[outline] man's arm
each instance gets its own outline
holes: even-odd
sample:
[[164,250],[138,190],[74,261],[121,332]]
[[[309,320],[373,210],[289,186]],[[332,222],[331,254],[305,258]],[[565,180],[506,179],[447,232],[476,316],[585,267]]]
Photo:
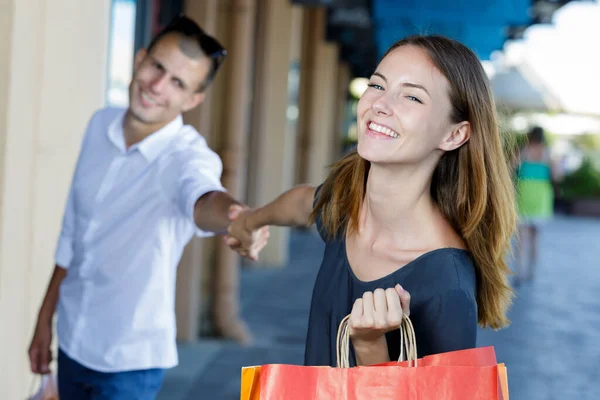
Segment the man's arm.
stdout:
[[54,271],[47,288],[45,296],[39,311],[34,334],[29,349],[30,366],[33,373],[43,374],[50,373],[49,364],[52,358],[50,347],[52,340],[52,321],[57,305],[59,294],[59,290],[61,283],[67,274],[67,270],[57,265],[56,264]]
[[252,210],[247,210],[237,213],[228,228],[228,235],[225,239],[228,245],[242,254],[250,252],[254,257],[257,253],[257,249],[264,245],[261,239],[264,234],[261,230],[270,225],[279,226],[309,226],[316,188],[308,185],[299,185],[281,195],[265,206]]
[[226,192],[217,191],[213,191],[205,194],[199,198],[194,207],[194,220],[197,227],[202,230],[208,232],[213,232],[219,234],[225,234],[230,223],[228,215],[231,205],[243,205]]

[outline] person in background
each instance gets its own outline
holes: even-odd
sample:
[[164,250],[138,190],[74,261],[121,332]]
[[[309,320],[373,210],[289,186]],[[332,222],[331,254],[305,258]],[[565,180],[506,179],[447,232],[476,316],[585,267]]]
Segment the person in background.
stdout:
[[494,102],[488,79],[477,56],[461,43],[439,36],[414,36],[399,41],[388,50],[379,64],[357,106],[358,144],[356,149],[334,164],[324,183],[318,186],[302,185],[292,189],[263,207],[246,211],[231,207],[238,215],[230,226],[226,243],[244,255],[253,249],[258,230],[265,226],[306,226],[315,223],[326,246],[312,297],[304,364],[336,366],[336,335],[340,322],[348,315],[355,365],[370,365],[397,359],[400,353],[399,326],[404,315],[409,315],[415,327],[419,356],[476,347],[477,323],[484,327],[501,328],[508,323],[506,312],[514,295],[507,279],[510,272],[505,260],[516,225],[516,211],[513,183],[500,138]]
[[[193,127],[184,125],[181,114],[199,105],[226,55],[225,49],[191,20],[182,16],[177,18],[153,39],[148,48],[138,51],[129,91],[129,107],[125,109],[108,108],[97,111],[91,118],[84,136],[67,202],[55,257],[56,265],[40,310],[29,352],[31,371],[41,374],[48,373],[51,358],[52,318],[57,309],[58,357],[58,387],[61,400],[103,399],[108,400],[154,399],[161,386],[165,370],[177,364],[175,309],[176,272],[184,247],[193,237],[225,233],[229,224],[228,211],[232,205],[242,205],[227,193],[221,184],[222,162],[207,145],[205,140]],[[255,260],[269,233],[264,230],[257,233],[254,247],[245,254]]]
[[554,195],[553,182],[555,174],[550,155],[549,149],[546,144],[544,132],[541,127],[534,127],[529,131],[526,145],[520,150],[516,172],[517,180],[517,199],[519,218],[519,231],[517,248],[515,285],[524,281],[533,279],[537,262],[538,250],[538,232],[541,225],[553,217],[554,209]]

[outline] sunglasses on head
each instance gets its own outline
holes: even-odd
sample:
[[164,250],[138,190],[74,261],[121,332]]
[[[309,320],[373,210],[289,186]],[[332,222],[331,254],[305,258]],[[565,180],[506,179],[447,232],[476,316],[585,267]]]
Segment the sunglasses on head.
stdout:
[[227,50],[214,38],[206,33],[191,19],[183,15],[179,15],[174,19],[163,29],[163,33],[176,32],[188,37],[193,38],[197,41],[203,52],[213,60],[213,67],[211,76],[214,76],[227,55]]

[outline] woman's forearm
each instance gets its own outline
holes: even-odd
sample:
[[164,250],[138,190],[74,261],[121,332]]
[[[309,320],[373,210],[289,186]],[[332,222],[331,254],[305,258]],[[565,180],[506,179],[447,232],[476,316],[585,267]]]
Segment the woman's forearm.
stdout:
[[352,341],[358,366],[365,366],[378,364],[388,362],[390,361],[387,343],[385,336],[383,336],[379,339],[372,342]]
[[308,226],[310,223],[310,218],[313,208],[313,203],[316,187],[305,185],[300,185],[282,194],[272,202],[262,207],[255,209],[248,217],[248,225],[250,229],[257,229],[263,226],[269,225],[282,226]]

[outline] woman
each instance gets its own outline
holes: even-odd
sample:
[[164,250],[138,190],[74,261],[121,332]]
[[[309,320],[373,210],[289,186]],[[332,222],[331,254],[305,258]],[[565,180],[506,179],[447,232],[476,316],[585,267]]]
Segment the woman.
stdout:
[[[545,142],[543,128],[535,127],[528,133],[528,141],[520,153],[520,164],[517,170],[517,200],[519,216],[519,236],[517,264],[517,274],[516,283],[533,278],[535,265],[537,260],[538,227],[553,216],[554,202],[554,194],[552,182],[554,175],[549,150]],[[525,249],[529,250],[529,256],[525,261]]]
[[254,210],[233,210],[228,244],[244,254],[254,252],[254,231],[265,225],[296,226],[308,225],[314,221],[326,244],[325,252],[313,293],[305,355],[305,365],[336,365],[336,331],[342,318],[351,313],[350,333],[357,365],[368,365],[397,359],[399,355],[398,327],[403,313],[410,314],[417,336],[419,356],[475,347],[477,324],[498,329],[507,324],[506,311],[513,294],[507,282],[508,269],[504,259],[516,221],[513,188],[498,132],[494,103],[487,78],[478,58],[460,43],[438,36],[415,36],[396,42],[384,56],[357,106],[358,148],[334,164],[325,182],[320,187],[300,186],[285,193],[268,205]]

